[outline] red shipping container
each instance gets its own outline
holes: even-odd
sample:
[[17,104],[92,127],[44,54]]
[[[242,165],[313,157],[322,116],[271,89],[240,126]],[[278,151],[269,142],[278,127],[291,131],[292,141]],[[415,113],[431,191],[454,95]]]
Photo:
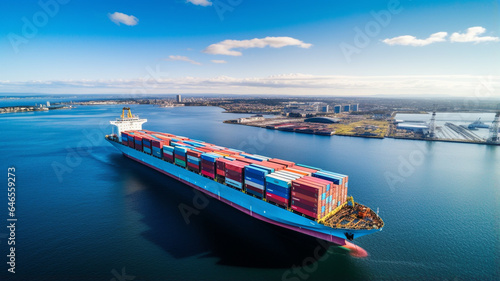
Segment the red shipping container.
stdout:
[[248,164],[257,164],[261,163],[260,161],[247,158],[239,156],[231,156],[231,158],[234,158],[238,160],[236,161],[242,162]]
[[243,172],[244,167],[248,165],[249,164],[237,161],[232,161],[225,164],[226,172],[227,174],[227,170],[235,171],[241,173]]
[[242,183],[243,183],[243,178],[240,176],[236,176],[229,174],[226,172],[226,176],[225,177],[232,180]]
[[230,170],[226,168],[226,174],[236,177],[243,177],[243,172],[233,171],[235,170]]
[[163,159],[171,163],[175,162],[174,161],[174,160],[173,156],[172,156],[165,154],[164,155]]
[[309,180],[310,180],[319,184],[331,185],[329,191],[326,191],[326,185],[324,191],[325,192],[325,196],[324,199],[326,204],[326,200],[331,193],[331,190],[334,184],[333,182],[326,180],[314,177],[312,177],[306,176],[308,177],[304,177],[304,179]]
[[293,162],[280,159],[274,158],[267,161],[275,163],[279,164],[287,166],[285,167],[290,167],[295,165],[295,163]]
[[262,196],[264,195],[264,191],[255,187],[251,186],[247,184],[245,184],[245,188],[252,191],[256,192],[262,195]]
[[286,166],[284,165],[279,164],[266,161],[262,161],[264,162],[255,163],[257,164],[265,167],[274,169],[276,171],[282,170],[286,168]]
[[287,208],[288,206],[288,204],[287,203],[279,202],[281,201],[274,199],[276,198],[272,198],[268,197],[267,200],[276,204]]
[[288,205],[289,200],[280,196],[274,194],[268,193],[266,193],[266,198],[271,198],[287,205]]
[[321,202],[319,207],[318,208],[318,203],[314,203],[306,200],[300,199],[300,201],[294,199],[298,199],[298,198],[292,198],[292,204],[302,207],[306,209],[313,208],[312,211],[316,211],[322,207]]
[[294,191],[292,189],[291,195],[292,193],[292,197],[294,197],[306,200],[317,203],[318,201],[317,194],[316,197],[309,196],[303,193]]
[[186,162],[186,157],[184,156],[180,156],[182,155],[175,154],[175,158]]
[[298,212],[313,218],[316,219],[320,218],[319,217],[319,215],[310,211],[304,209],[294,205],[291,205],[291,209],[292,209]]
[[317,199],[319,199],[319,194],[316,190],[316,192],[305,189],[292,185],[291,190],[293,192],[299,193],[304,195],[310,197]]
[[309,206],[315,207],[319,207],[318,206],[319,203],[321,206],[321,203],[316,200],[314,203],[314,201],[306,200],[306,199],[294,196],[292,196],[292,202],[298,202],[303,203]]
[[201,165],[202,169],[206,170],[213,173],[214,171],[215,173],[215,165],[213,163],[207,164],[209,163],[205,163],[202,161]]
[[210,178],[214,179],[215,177],[216,176],[212,173],[210,173],[204,170],[201,171],[202,175],[204,175]]
[[318,170],[308,168],[296,165],[293,166],[289,168],[291,168],[307,172],[312,173],[314,173],[318,171]]
[[241,153],[237,152],[236,152],[225,149],[226,150],[221,150],[221,152],[222,152],[229,155],[237,155]]
[[133,135],[130,135],[128,141],[128,146],[132,148],[135,148],[135,140]]
[[216,168],[221,170],[225,170],[225,167],[226,159],[225,159],[221,157],[216,159]]
[[326,180],[314,177],[308,176],[304,176],[302,179],[308,180],[319,183],[319,184],[326,185],[331,185],[329,186],[333,185],[333,182]]
[[188,150],[187,152],[187,156],[188,155],[198,158],[201,158],[201,154],[202,153],[191,150]]
[[325,192],[327,184],[325,183],[320,183],[319,181],[311,179],[311,177],[307,176],[305,176],[294,181],[298,182],[296,183],[304,184],[310,186],[320,187],[321,192]]
[[198,173],[200,172],[200,169],[195,168],[188,166],[188,168],[187,166],[188,170]]
[[221,176],[225,177],[225,170],[217,169],[216,170],[216,174]]
[[292,188],[295,187],[299,189],[299,190],[303,190],[307,191],[320,195],[323,193],[322,187],[314,183],[309,181],[304,181],[299,179],[297,180],[292,181]]
[[165,141],[153,140],[152,142],[152,146],[154,147],[161,148],[164,146],[162,145],[167,145],[169,144]]

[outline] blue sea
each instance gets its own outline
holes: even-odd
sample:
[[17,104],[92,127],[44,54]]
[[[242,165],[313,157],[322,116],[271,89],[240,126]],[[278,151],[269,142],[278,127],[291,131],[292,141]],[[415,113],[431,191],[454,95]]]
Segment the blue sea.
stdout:
[[[216,200],[203,199],[197,203],[201,206],[186,222],[179,208],[182,204],[193,205],[198,198],[191,188],[126,158],[103,139],[113,131],[108,122],[119,116],[123,105],[79,106],[74,109],[0,115],[1,138],[0,155],[2,174],[0,241],[0,280],[444,280],[498,280],[500,276],[500,147],[483,145],[386,139],[382,140],[335,136],[331,137],[290,133],[222,123],[223,120],[243,117],[248,115],[225,113],[218,107],[193,107],[163,108],[146,105],[131,105],[133,113],[148,119],[145,129],[172,133],[254,153],[293,161],[349,175],[349,192],[356,200],[378,211],[386,223],[383,231],[354,240],[356,244],[368,251],[368,258],[354,258],[344,249],[334,246],[325,246],[314,239],[258,221]],[[7,169],[15,166],[16,189],[15,274],[8,272],[8,232]]]

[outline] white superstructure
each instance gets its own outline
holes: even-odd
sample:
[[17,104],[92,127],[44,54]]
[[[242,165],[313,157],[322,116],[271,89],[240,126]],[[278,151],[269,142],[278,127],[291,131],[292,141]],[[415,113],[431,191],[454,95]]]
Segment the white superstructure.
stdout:
[[[121,132],[125,131],[134,130],[142,130],[142,124],[147,123],[147,119],[140,119],[138,115],[132,115],[130,108],[123,108],[121,117],[116,119],[115,121],[110,121],[110,123],[118,128],[117,136],[121,139]],[[127,112],[127,114],[125,117],[125,112]]]

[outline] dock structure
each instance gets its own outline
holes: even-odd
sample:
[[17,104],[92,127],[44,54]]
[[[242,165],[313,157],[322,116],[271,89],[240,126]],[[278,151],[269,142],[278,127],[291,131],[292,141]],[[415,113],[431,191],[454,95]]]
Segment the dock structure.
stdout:
[[497,112],[490,128],[489,136],[487,140],[488,143],[499,144],[500,142],[500,140],[498,136],[499,127],[500,117],[500,112]]

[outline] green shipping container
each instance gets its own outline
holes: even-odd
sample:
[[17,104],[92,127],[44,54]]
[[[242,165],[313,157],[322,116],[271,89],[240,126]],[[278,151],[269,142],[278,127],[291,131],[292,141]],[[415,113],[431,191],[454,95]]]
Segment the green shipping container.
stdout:
[[175,158],[175,164],[182,166],[182,167],[186,167],[186,162],[182,160]]

